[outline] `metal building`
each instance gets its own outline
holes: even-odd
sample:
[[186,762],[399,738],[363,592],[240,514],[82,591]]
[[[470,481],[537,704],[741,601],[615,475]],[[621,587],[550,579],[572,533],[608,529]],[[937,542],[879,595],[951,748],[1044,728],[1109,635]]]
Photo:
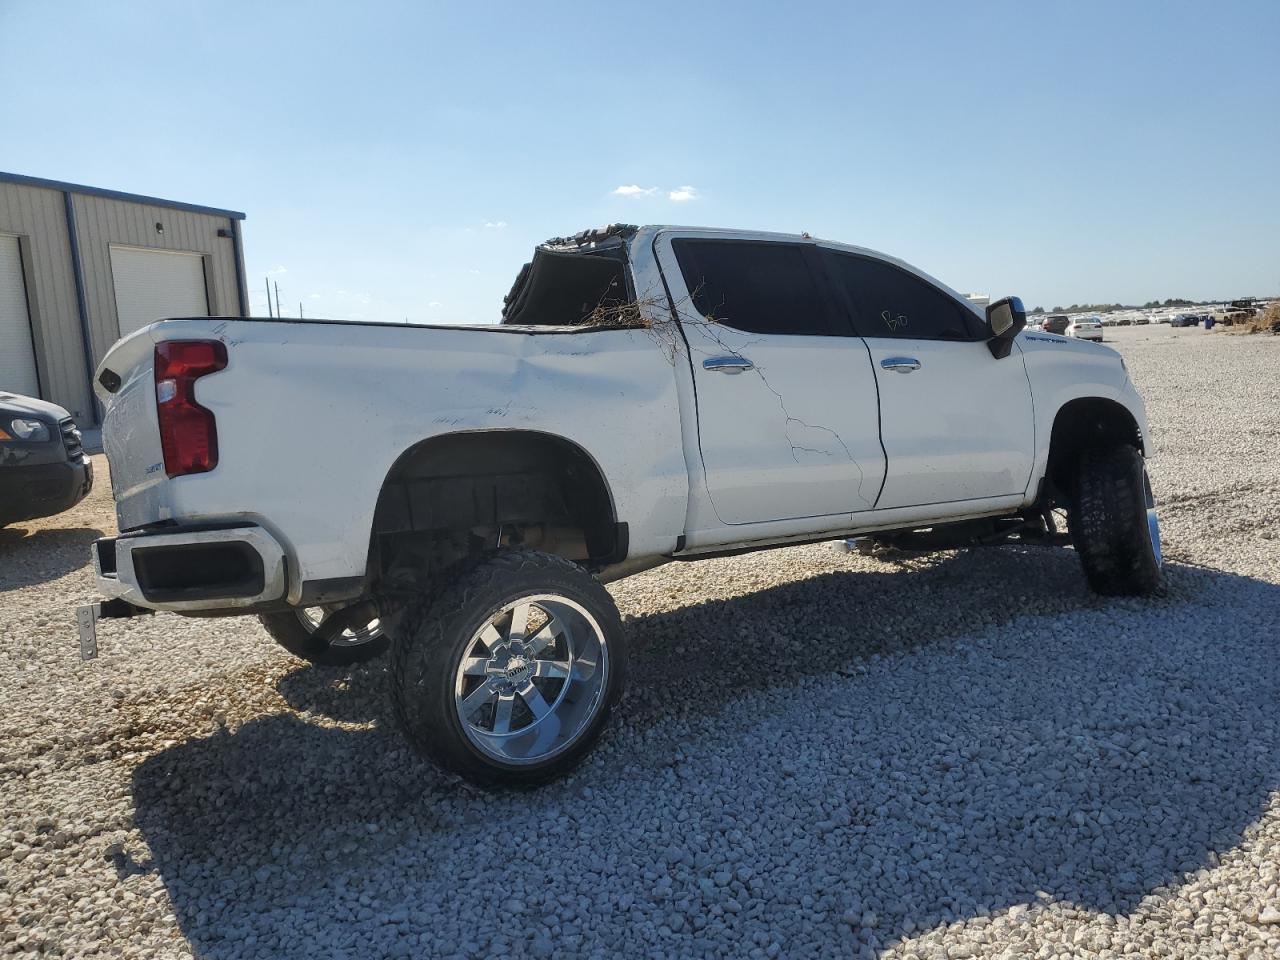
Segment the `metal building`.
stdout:
[[91,387],[92,372],[115,341],[155,320],[173,316],[248,316],[240,223],[243,213],[0,172],[0,391],[42,397],[68,409],[81,427],[92,427],[99,418]]

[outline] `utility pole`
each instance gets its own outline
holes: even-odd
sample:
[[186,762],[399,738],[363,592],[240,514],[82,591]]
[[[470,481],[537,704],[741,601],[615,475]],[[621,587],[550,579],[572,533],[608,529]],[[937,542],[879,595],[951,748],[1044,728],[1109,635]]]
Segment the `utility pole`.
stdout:
[[274,317],[274,313],[272,312],[271,295],[271,282],[269,278],[264,278],[267,294],[267,301],[269,317]]
[[282,318],[282,313],[280,307],[278,281],[274,281],[275,291],[276,315],[277,318]]

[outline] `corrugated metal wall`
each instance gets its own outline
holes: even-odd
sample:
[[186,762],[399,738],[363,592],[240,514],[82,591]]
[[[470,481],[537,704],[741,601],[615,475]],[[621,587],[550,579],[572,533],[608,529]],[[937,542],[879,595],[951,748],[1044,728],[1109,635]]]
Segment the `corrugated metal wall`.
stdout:
[[46,398],[69,409],[80,423],[92,422],[92,412],[84,362],[75,284],[62,193],[54,190],[37,189],[0,182],[0,231],[24,237],[24,254],[29,254],[28,275],[31,281],[27,291],[40,379]]
[[[85,290],[96,364],[120,335],[112,277],[109,246],[113,243],[141,247],[205,254],[211,316],[240,314],[233,240],[216,236],[219,229],[231,230],[228,218],[85,195],[72,195],[85,281]],[[163,233],[156,232],[155,223],[163,224]]]
[[[240,315],[236,244],[230,237],[218,237],[220,228],[230,235],[235,223],[226,216],[71,191],[71,201],[84,282],[92,364],[95,368],[119,336],[109,245],[116,244],[198,253],[204,256],[211,315]],[[91,424],[95,415],[88,380],[64,194],[60,189],[0,181],[0,232],[19,235],[30,254],[28,295],[40,378],[45,398],[68,408],[82,426]]]

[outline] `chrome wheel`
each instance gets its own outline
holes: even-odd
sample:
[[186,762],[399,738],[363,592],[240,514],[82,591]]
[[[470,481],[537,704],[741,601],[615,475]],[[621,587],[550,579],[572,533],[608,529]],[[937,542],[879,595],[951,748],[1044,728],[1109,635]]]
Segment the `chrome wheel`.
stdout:
[[1148,476],[1144,468],[1143,473],[1143,486],[1145,502],[1148,533],[1155,561],[1158,567],[1162,566],[1162,548],[1156,507]]
[[520,598],[503,606],[472,636],[457,667],[455,683],[455,711],[470,744],[487,756],[507,764],[525,764],[543,761],[569,748],[591,725],[603,705],[609,672],[608,646],[601,626],[584,607],[562,595],[543,594]]
[[[358,646],[365,644],[381,635],[380,619],[375,618],[363,627],[344,630],[342,634],[332,640],[330,647]],[[320,607],[299,608],[296,612],[298,620],[308,632],[314,633],[329,614],[341,607]]]

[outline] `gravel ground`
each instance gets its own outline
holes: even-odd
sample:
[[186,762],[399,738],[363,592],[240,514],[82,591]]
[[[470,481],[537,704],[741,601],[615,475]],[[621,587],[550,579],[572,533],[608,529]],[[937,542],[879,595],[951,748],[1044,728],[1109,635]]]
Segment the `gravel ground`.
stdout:
[[253,619],[202,621],[165,615],[103,625],[101,660],[79,663],[72,607],[93,597],[86,547],[114,524],[102,459],[96,494],[71,514],[0,533],[0,950],[76,957],[685,956],[1280,957],[1280,510],[1280,339],[1139,328],[1112,332],[1147,400],[1159,455],[1152,468],[1166,533],[1169,595],[1147,602],[1091,596],[1070,551],[1004,549],[933,556],[894,566],[816,546],[661,569],[611,586],[635,639],[631,692],[616,726],[572,778],[534,792],[484,794],[446,782],[413,759],[389,727],[378,664],[351,672],[307,668],[275,649]]

